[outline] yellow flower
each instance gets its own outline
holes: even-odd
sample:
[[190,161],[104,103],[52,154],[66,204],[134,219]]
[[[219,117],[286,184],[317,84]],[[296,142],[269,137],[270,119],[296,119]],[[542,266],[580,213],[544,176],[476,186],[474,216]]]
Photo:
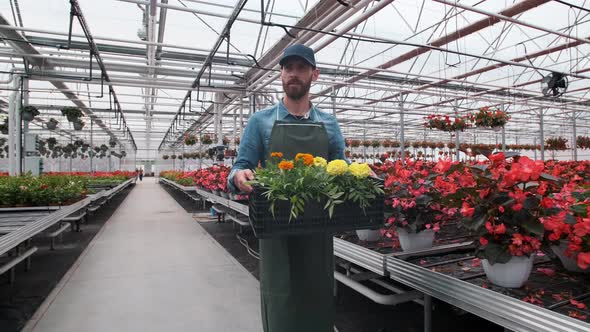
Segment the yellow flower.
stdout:
[[352,163],[349,167],[350,173],[354,176],[358,178],[365,178],[369,176],[371,172],[371,170],[369,166],[365,163],[360,164],[358,163]]
[[343,160],[333,160],[327,164],[327,168],[326,170],[329,174],[334,175],[340,175],[345,174],[348,170],[348,164]]
[[326,159],[325,159],[321,157],[315,157],[313,160],[313,165],[317,167],[326,167],[327,163]]

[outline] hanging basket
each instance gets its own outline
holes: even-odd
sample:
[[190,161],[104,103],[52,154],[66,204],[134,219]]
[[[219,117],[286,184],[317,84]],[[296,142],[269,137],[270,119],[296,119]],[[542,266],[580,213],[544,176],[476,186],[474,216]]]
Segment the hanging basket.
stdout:
[[46,125],[47,129],[51,130],[55,130],[57,128],[58,122],[58,121],[52,118],[46,123]]
[[22,108],[21,115],[21,119],[25,121],[32,121],[35,117],[36,116],[40,114],[40,113],[36,107],[32,106],[26,106]]
[[82,121],[78,120],[79,121],[74,121],[73,124],[74,130],[78,131],[82,130],[82,129],[85,125],[86,124]]

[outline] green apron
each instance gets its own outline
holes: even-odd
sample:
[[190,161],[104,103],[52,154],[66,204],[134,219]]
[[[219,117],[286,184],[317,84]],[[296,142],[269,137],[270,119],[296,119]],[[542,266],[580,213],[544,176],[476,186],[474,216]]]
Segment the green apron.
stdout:
[[[333,251],[333,238],[331,234],[323,232],[306,235],[279,237],[259,240],[260,254],[260,279],[262,322],[265,332],[333,332],[335,313],[333,292],[334,274]],[[270,140],[270,152],[282,152],[285,159],[293,159],[297,153],[308,153],[328,159],[329,144],[328,135],[322,122],[286,122],[277,120],[272,128]]]

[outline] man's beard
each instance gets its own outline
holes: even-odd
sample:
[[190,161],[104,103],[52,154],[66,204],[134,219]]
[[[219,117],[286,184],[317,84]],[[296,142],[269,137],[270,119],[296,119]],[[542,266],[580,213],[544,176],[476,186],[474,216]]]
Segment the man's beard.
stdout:
[[285,83],[283,80],[282,86],[283,84],[283,89],[286,95],[291,99],[295,100],[299,100],[305,96],[309,92],[311,84],[311,79],[305,82],[299,80],[293,79]]

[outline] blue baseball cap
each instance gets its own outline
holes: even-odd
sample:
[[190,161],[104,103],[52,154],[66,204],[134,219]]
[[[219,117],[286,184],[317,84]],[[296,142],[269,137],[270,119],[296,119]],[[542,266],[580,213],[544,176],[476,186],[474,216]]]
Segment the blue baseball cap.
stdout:
[[293,44],[285,49],[283,54],[279,62],[280,65],[283,66],[286,60],[291,57],[299,57],[303,59],[311,65],[311,66],[316,67],[314,51],[310,48],[302,44]]

